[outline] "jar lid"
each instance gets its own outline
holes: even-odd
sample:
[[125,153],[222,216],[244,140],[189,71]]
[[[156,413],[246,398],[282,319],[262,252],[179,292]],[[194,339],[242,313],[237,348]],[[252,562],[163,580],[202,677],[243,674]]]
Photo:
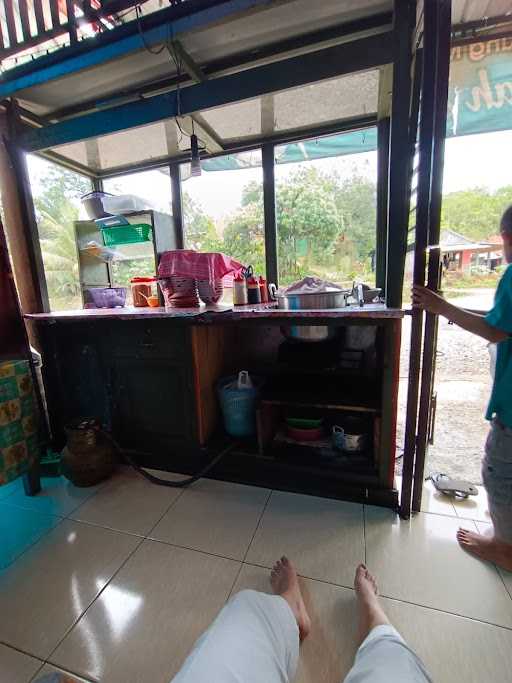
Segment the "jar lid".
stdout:
[[132,283],[141,283],[152,282],[156,280],[156,278],[154,277],[134,277],[129,281]]

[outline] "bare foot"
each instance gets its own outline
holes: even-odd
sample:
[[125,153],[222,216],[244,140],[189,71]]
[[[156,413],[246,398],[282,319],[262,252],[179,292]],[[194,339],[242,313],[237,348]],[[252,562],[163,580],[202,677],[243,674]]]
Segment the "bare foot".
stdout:
[[366,602],[373,604],[377,601],[378,589],[375,577],[371,574],[364,564],[360,564],[357,568],[354,583],[354,587],[359,599]]
[[297,621],[299,631],[300,641],[304,640],[310,632],[311,622],[304,603],[294,565],[284,556],[276,562],[271,573],[270,581],[275,594],[281,596],[288,602]]
[[498,566],[512,572],[512,545],[507,544],[497,539],[493,536],[482,535],[459,527],[457,534],[457,539],[461,548],[471,553],[484,560],[490,561]]
[[360,643],[363,642],[372,629],[379,625],[390,624],[378,600],[378,590],[375,577],[370,573],[364,564],[360,564],[357,568],[354,583],[354,588],[358,598],[359,606],[359,635]]

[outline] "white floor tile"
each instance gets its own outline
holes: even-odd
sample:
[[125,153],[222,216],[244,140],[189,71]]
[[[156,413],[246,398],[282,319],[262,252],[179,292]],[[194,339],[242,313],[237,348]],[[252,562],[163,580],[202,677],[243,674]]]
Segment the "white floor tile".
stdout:
[[[150,482],[129,468],[117,474],[103,486],[99,492],[70,515],[74,519],[121,531],[142,535],[146,535],[160,519],[170,506],[182,494],[182,489],[162,486]],[[182,475],[171,475],[166,476],[180,478]]]
[[[502,578],[512,599],[512,572],[506,570],[498,567],[498,571]],[[493,527],[491,523],[477,522],[476,523],[479,533],[491,535]]]
[[[443,514],[449,516],[457,516],[451,498],[436,490],[431,480],[424,482],[421,506],[421,511],[437,514]],[[401,492],[402,482],[402,476],[398,474],[395,478],[398,491]]]
[[28,683],[31,679],[42,666],[43,662],[35,658],[0,643],[0,681],[3,683]]
[[83,524],[64,520],[0,575],[0,641],[12,645],[41,658],[46,658],[73,624],[80,616],[134,549],[139,541],[137,537]]
[[42,668],[38,673],[36,678],[31,683],[38,683],[39,678],[50,674],[54,674],[58,673],[65,676],[70,677],[64,682],[67,683],[73,681],[73,683],[92,683],[92,682],[84,678],[80,677],[75,674],[49,664],[45,664]]
[[483,486],[478,486],[479,494],[476,496],[470,496],[464,500],[457,500],[453,502],[457,516],[461,518],[470,519],[475,521],[490,522],[490,516],[488,510],[488,505],[487,492]]
[[364,540],[363,509],[362,505],[304,495],[274,491],[271,497],[249,550],[246,562],[271,568],[275,561],[284,554],[293,559],[300,575],[346,586],[352,586],[354,569],[359,562],[364,561]]
[[407,521],[401,520],[389,510],[367,506],[366,512],[367,565],[377,575],[382,595],[512,628],[512,604],[503,584],[492,565],[475,559],[461,549],[456,540],[456,532],[460,524],[458,519],[440,515],[420,513]]
[[212,480],[202,479],[186,490],[149,535],[153,538],[177,545],[240,560],[244,557],[270,492],[266,489]]
[[421,510],[425,512],[457,517],[453,502],[453,499],[436,490],[431,480],[424,483]]
[[409,645],[421,658],[435,683],[453,683],[457,682],[474,683],[501,683],[509,680],[512,669],[512,631],[477,621],[383,598],[382,603],[387,615]]
[[78,672],[86,678],[109,683],[168,683],[181,666],[196,640],[212,621],[227,599],[240,567],[238,562],[152,541],[145,541],[60,645],[50,659],[53,664]]

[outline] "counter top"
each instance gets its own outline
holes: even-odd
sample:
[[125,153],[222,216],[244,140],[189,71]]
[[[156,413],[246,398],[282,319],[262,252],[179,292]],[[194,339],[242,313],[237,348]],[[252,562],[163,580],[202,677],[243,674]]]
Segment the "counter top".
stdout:
[[53,323],[59,321],[89,321],[105,319],[123,320],[140,319],[144,320],[168,318],[179,320],[187,320],[192,324],[196,324],[232,322],[247,320],[258,320],[267,321],[284,319],[305,320],[319,319],[324,320],[346,318],[367,318],[372,319],[395,318],[401,318],[405,313],[403,309],[388,308],[383,304],[366,304],[362,307],[351,305],[338,309],[285,310],[277,308],[276,303],[232,307],[222,306],[201,306],[201,308],[174,309],[142,307],[129,307],[110,309],[83,309],[34,314],[25,314],[25,318],[30,320]]

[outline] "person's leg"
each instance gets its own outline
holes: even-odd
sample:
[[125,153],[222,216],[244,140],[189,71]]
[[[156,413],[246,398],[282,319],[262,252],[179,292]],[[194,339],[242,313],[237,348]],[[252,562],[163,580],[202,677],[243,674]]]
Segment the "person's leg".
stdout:
[[482,465],[482,477],[488,498],[489,511],[494,530],[490,535],[477,533],[461,527],[457,533],[457,540],[462,548],[480,558],[494,563],[507,570],[512,571],[512,430],[500,425],[497,421],[493,421],[486,443],[484,459]]
[[271,582],[275,595],[270,595],[251,590],[244,590],[234,596],[221,611],[211,626],[200,638],[172,683],[262,683],[287,683],[294,677],[298,662],[299,640],[309,635],[310,621],[302,599],[295,569],[290,561],[283,557],[275,566],[271,574]]
[[357,567],[354,587],[357,595],[359,611],[359,634],[361,641],[353,666],[343,683],[432,683],[430,678],[418,656],[410,649],[395,628],[391,625],[378,600],[376,580],[362,563]]

